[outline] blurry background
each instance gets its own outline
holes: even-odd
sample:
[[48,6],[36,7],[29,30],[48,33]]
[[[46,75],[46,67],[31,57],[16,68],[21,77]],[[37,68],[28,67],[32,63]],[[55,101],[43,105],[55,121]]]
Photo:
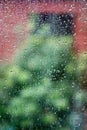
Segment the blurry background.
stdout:
[[[17,48],[16,52],[14,55],[13,61],[9,63],[7,62],[1,62],[0,67],[0,130],[82,130],[85,123],[85,119],[84,112],[86,108],[86,88],[87,83],[86,78],[87,72],[86,68],[87,62],[87,53],[82,53],[78,56],[73,49],[74,33],[74,25],[75,27],[74,19],[72,14],[41,13],[31,13],[29,16],[29,20],[27,23],[27,29],[29,30],[29,34],[26,35],[28,36],[20,41],[21,46]],[[19,34],[21,33],[22,27],[18,25],[14,30]],[[84,86],[84,89],[81,87]]]

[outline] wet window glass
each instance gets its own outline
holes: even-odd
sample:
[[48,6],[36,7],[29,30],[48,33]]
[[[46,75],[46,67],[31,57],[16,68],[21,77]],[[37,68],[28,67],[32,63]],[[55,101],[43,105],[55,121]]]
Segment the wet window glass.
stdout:
[[87,1],[85,0],[48,0],[43,0],[39,1],[33,0],[34,1],[22,0],[1,0],[0,3],[0,130],[87,130]]

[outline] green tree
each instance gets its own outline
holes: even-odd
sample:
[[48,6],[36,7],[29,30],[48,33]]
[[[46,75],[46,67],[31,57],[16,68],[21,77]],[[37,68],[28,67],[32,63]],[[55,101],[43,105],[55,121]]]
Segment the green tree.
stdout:
[[[72,108],[72,100],[73,94],[75,91],[75,65],[73,61],[75,61],[71,49],[72,40],[72,36],[52,36],[50,32],[50,28],[48,24],[46,24],[42,25],[36,32],[36,25],[33,19],[31,23],[32,30],[28,40],[27,38],[25,47],[21,50],[21,52],[17,54],[15,63],[9,67],[8,68],[5,74],[6,79],[4,83],[6,88],[6,95],[5,99],[6,103],[6,109],[4,104],[5,112],[2,107],[0,111],[2,115],[2,119],[3,119],[3,115],[2,113],[4,112],[4,115],[8,115],[9,118],[6,118],[7,122],[11,125],[15,126],[16,129],[33,130],[68,130],[68,117]],[[3,91],[2,94],[4,93]]]

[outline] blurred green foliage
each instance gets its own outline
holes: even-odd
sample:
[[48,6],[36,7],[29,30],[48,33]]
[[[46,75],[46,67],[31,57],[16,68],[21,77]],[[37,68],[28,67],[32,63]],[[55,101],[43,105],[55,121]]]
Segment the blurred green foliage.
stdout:
[[[16,55],[16,60],[13,64],[0,69],[0,118],[1,122],[0,129],[5,130],[60,130],[68,130],[69,122],[68,118],[71,111],[73,102],[72,100],[74,95],[76,91],[76,72],[79,73],[83,70],[82,65],[77,68],[77,64],[74,64],[77,62],[74,55],[71,50],[73,40],[72,36],[53,36],[51,35],[49,25],[46,24],[41,27],[36,31],[34,31],[36,26],[35,25],[34,21],[32,20],[33,22],[30,24],[32,29],[29,39],[26,40],[24,48],[22,48],[21,52]],[[81,98],[80,94],[75,98]],[[6,124],[6,127],[3,125]],[[31,25],[34,24],[34,26]]]

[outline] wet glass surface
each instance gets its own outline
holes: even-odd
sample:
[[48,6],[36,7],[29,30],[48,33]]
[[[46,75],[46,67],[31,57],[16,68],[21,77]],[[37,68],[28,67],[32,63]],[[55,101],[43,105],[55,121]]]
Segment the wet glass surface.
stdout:
[[[87,21],[87,16],[86,12],[87,10],[87,5],[86,1],[61,1],[51,1],[46,4],[46,0],[42,2],[46,5],[36,2],[32,7],[29,1],[13,1],[1,1],[0,6],[0,44],[0,130],[87,130],[87,96],[87,51],[87,29],[86,25]],[[49,3],[54,2],[55,6]]]

